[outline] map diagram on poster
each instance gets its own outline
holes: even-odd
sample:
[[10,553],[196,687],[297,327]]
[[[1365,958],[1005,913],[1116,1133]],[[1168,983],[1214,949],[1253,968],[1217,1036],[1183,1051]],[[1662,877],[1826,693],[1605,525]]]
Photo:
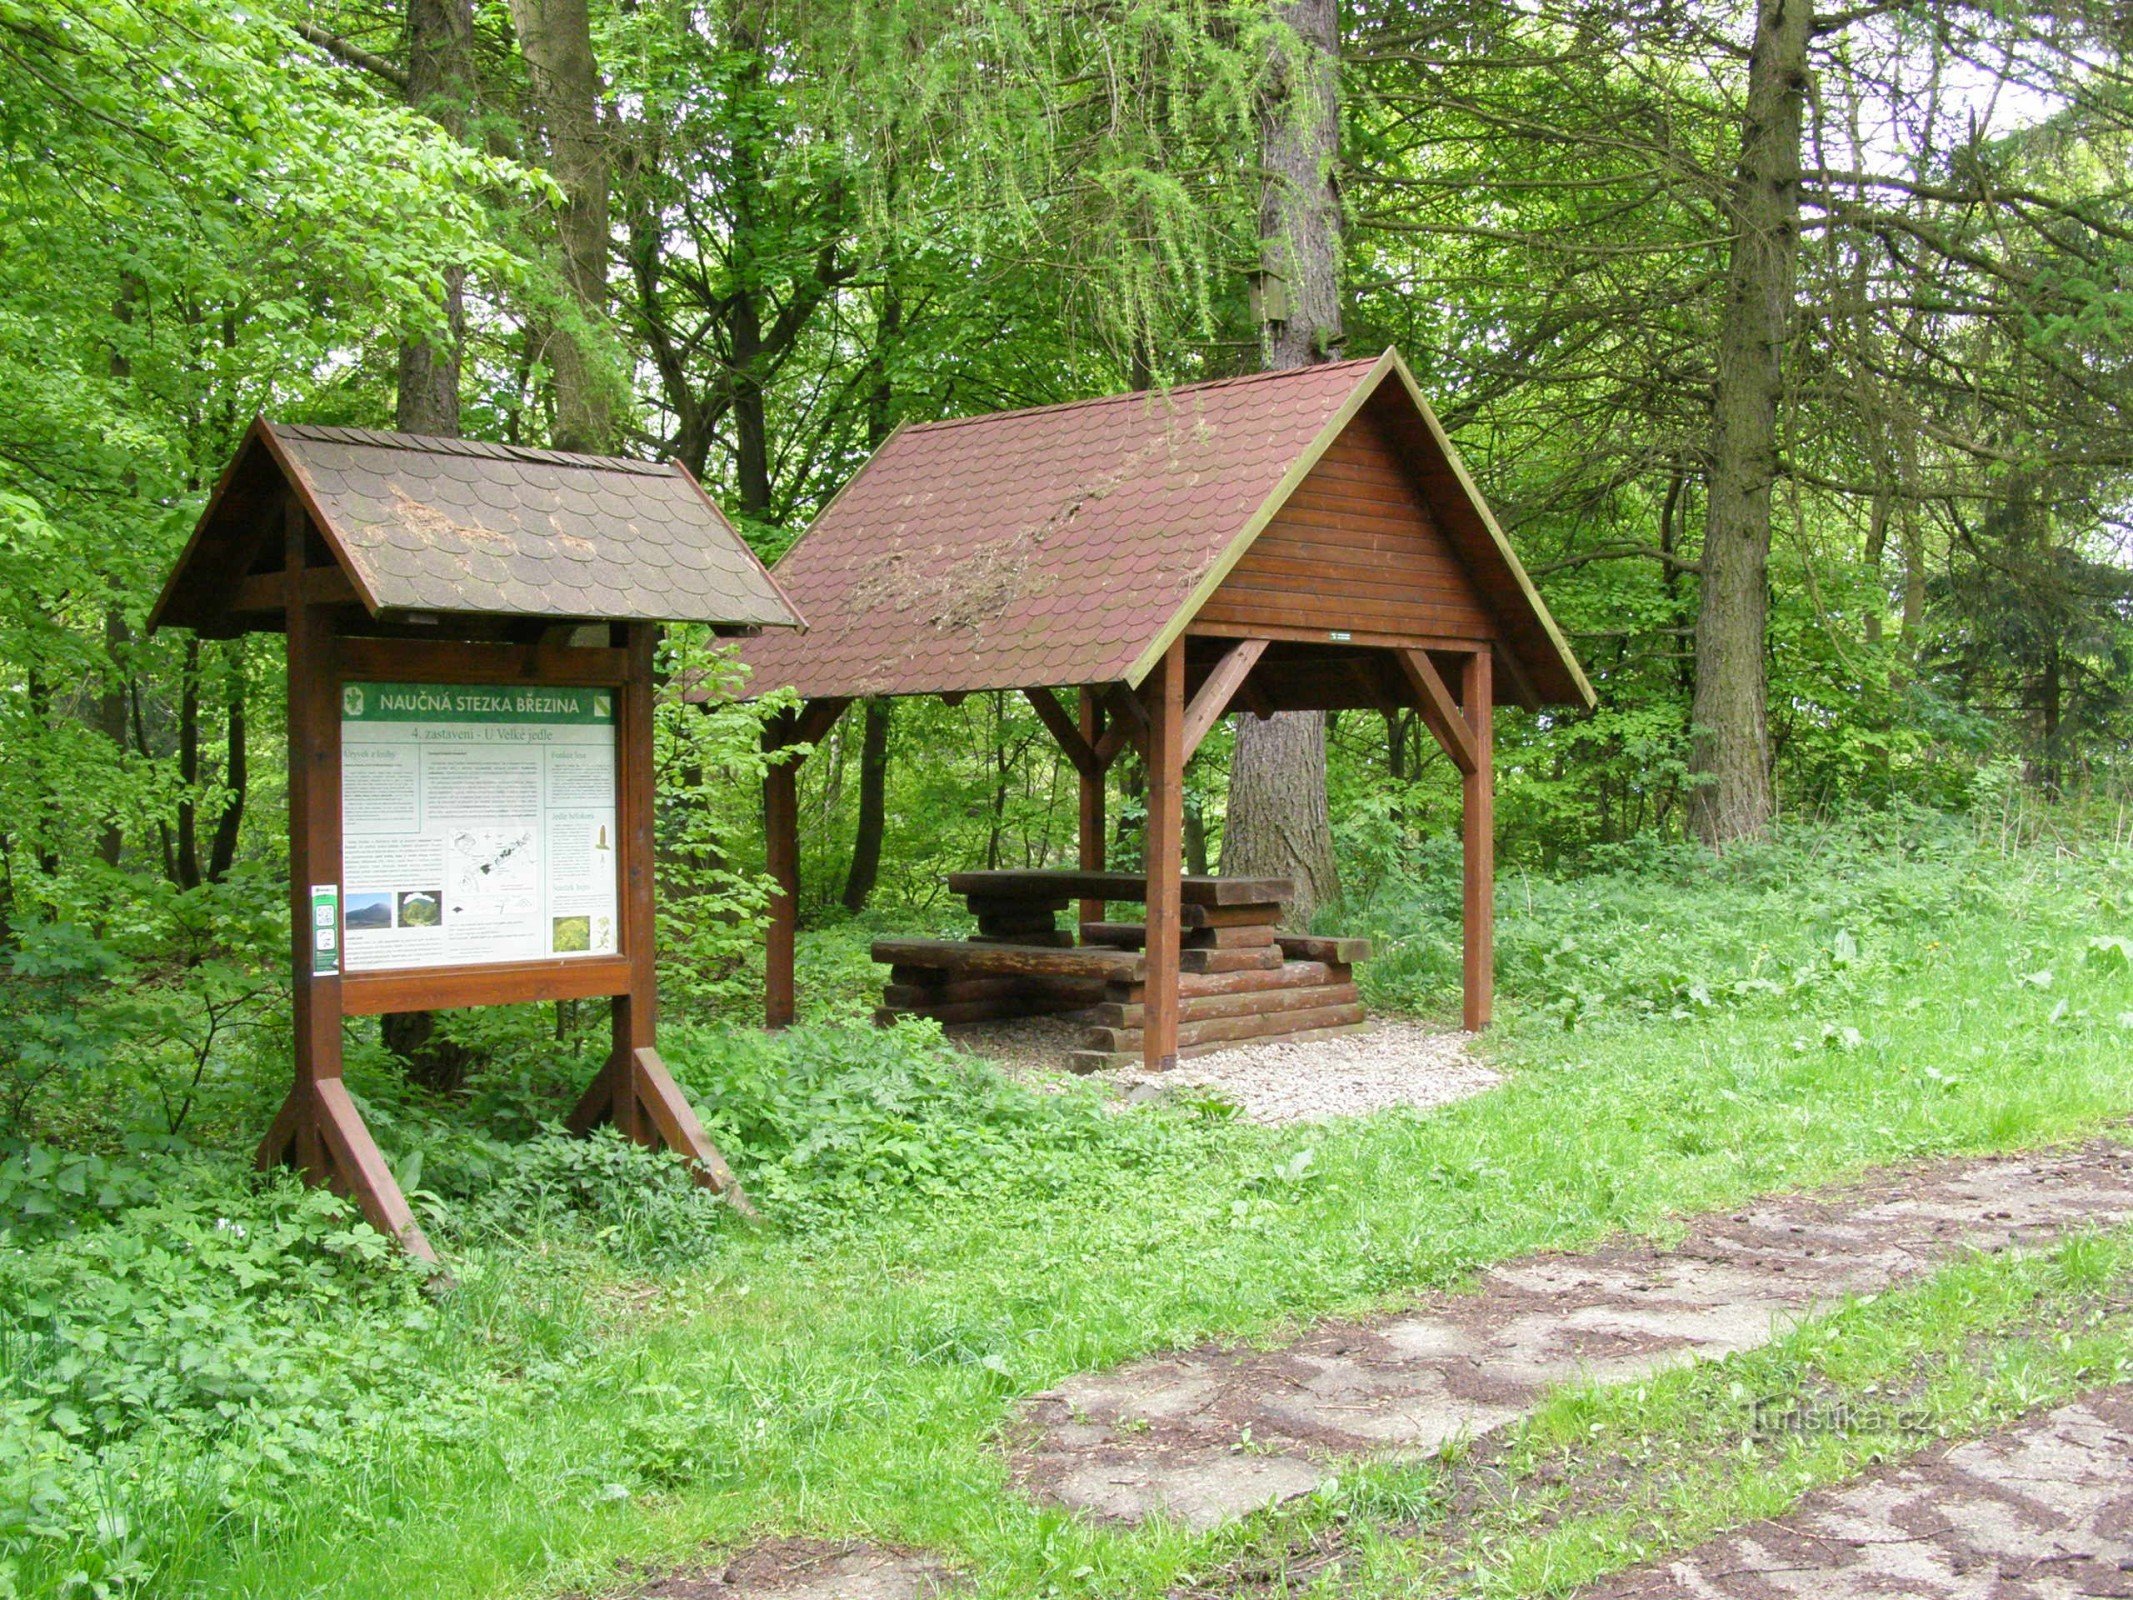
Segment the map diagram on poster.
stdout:
[[606,689],[355,682],[342,692],[343,928],[347,972],[616,954],[618,918],[614,696]]

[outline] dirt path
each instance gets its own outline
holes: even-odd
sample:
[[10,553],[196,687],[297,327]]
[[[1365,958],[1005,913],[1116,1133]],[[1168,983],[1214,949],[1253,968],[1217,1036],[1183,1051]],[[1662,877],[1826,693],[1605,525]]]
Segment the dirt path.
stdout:
[[2079,1596],[2133,1596],[2133,1386],[2099,1392],[1984,1438],[1926,1452],[1903,1465],[1809,1495],[1789,1515],[1723,1535],[1676,1560],[1633,1570],[1581,1593],[1580,1600],[1655,1600],[1659,1596],[1743,1600],[1812,1595],[1817,1600],[1857,1600],[1898,1595],[1924,1600],[2047,1600]]
[[2045,1244],[2075,1228],[2133,1219],[2133,1150],[2101,1139],[2078,1148],[1938,1164],[1885,1174],[1841,1192],[1774,1198],[1732,1215],[1699,1220],[1673,1250],[1622,1242],[1586,1255],[1528,1258],[1488,1271],[1474,1294],[1435,1296],[1416,1311],[1372,1322],[1324,1325],[1288,1347],[1262,1352],[1203,1347],[1074,1378],[1029,1400],[1013,1436],[1016,1477],[1035,1496],[1103,1518],[1135,1522],[1160,1512],[1202,1529],[1311,1490],[1341,1457],[1428,1451],[1452,1438],[1484,1434],[1526,1414],[1551,1387],[1580,1378],[1617,1383],[1678,1363],[1755,1348],[1817,1309],[1921,1275],[1961,1252]]

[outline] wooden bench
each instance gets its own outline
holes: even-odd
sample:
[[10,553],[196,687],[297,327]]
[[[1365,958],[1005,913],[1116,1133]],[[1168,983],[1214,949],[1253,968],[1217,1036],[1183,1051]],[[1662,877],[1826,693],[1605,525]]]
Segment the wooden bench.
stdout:
[[[882,939],[873,944],[874,958],[892,967],[877,1019],[919,1014],[949,1024],[1041,1015],[1060,1015],[1087,1026],[1085,1048],[1074,1053],[1073,1065],[1086,1070],[1140,1060],[1146,967],[1144,922],[1083,920],[1075,934],[1057,927],[1057,915],[1072,905],[1143,901],[1146,881],[1136,874],[1066,870],[1006,870],[951,873],[948,887],[965,898],[979,926],[970,940]],[[1294,886],[1287,880],[1186,876],[1181,883],[1179,1054],[1187,1057],[1245,1041],[1322,1036],[1350,1029],[1365,1021],[1352,964],[1369,956],[1369,941],[1287,934],[1277,926]]]

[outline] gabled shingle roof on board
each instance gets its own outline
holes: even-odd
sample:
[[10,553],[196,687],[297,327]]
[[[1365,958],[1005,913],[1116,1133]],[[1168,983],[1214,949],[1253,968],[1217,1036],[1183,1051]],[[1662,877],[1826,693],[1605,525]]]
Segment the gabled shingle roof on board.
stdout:
[[293,483],[370,611],[497,614],[595,621],[690,621],[791,628],[799,621],[754,554],[682,466],[352,428],[256,422],[208,508],[155,613],[154,623],[213,627],[241,571],[219,570],[238,555],[230,534],[271,490],[269,463]]
[[1547,699],[1590,704],[1590,689],[1396,355],[900,428],[831,502],[775,569],[779,583],[809,624],[804,634],[751,639],[741,648],[758,690],[793,684],[807,698],[957,692],[1138,681],[1343,427],[1368,402],[1398,406],[1413,425],[1402,442],[1447,534],[1504,622],[1504,639]]

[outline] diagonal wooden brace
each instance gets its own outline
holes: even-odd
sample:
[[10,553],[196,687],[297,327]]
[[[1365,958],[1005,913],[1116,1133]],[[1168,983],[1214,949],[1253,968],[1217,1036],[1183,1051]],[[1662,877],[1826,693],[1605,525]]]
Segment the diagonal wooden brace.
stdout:
[[706,1135],[697,1117],[655,1049],[641,1047],[615,1056],[590,1085],[565,1123],[575,1133],[583,1134],[611,1120],[626,1137],[648,1148],[666,1147],[683,1158],[698,1185],[715,1192],[750,1222],[760,1218],[727,1163]]
[[328,1076],[296,1083],[256,1152],[255,1163],[261,1171],[286,1163],[297,1165],[309,1183],[323,1182],[336,1193],[355,1201],[371,1225],[421,1260],[434,1263],[438,1260],[340,1077]]
[[1268,648],[1270,641],[1262,639],[1244,639],[1232,646],[1217,663],[1192,698],[1184,714],[1183,743],[1184,758],[1188,761],[1216,722],[1226,711],[1246,679]]
[[1426,652],[1408,647],[1392,652],[1415,695],[1417,711],[1461,774],[1471,776],[1480,769],[1481,757],[1475,731]]

